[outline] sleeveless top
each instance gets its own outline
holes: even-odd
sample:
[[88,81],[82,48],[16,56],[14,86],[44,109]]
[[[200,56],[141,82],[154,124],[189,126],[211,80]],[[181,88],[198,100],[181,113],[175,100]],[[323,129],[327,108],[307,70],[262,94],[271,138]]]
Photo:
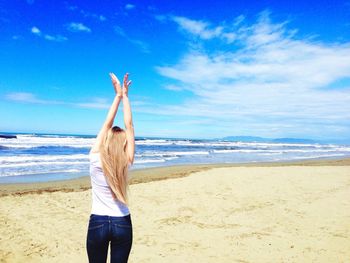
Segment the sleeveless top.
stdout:
[[112,192],[111,188],[110,188],[103,172],[99,153],[89,153],[90,167],[90,173],[92,192],[92,205],[91,214],[103,215],[114,216],[125,216],[130,214],[128,207],[120,201],[113,199]]

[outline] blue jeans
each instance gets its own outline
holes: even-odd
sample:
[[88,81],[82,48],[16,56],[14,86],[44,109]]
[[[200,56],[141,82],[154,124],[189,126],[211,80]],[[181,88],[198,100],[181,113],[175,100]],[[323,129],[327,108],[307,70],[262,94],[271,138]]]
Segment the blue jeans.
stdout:
[[128,261],[129,254],[131,249],[133,236],[132,229],[132,224],[130,214],[122,217],[116,217],[112,216],[91,214],[90,216],[87,235],[86,245],[89,263],[106,263],[108,249],[109,243],[111,243],[110,254],[111,263],[123,263]]

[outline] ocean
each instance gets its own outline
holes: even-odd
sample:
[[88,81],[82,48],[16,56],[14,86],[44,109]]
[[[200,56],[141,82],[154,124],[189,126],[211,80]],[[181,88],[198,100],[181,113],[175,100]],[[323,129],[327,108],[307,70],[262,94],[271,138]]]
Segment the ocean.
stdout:
[[[346,145],[311,143],[263,142],[251,142],[220,140],[206,140],[159,138],[139,138],[136,141],[135,162],[131,169],[187,164],[226,163],[242,163],[288,161],[311,159],[326,159],[350,157],[350,146]],[[89,175],[89,165],[88,154],[91,146],[95,140],[95,136],[79,135],[35,134],[14,134],[18,138],[0,138],[0,183],[15,183],[38,182],[70,179]]]

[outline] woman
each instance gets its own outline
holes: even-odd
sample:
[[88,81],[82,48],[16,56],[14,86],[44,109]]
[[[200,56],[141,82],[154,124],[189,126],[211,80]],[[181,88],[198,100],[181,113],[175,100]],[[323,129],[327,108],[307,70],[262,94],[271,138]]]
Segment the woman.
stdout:
[[[92,208],[88,227],[86,244],[88,257],[90,263],[101,262],[106,262],[109,243],[111,244],[110,251],[111,262],[127,263],[132,244],[132,224],[127,200],[128,180],[127,174],[129,165],[133,164],[135,147],[134,132],[130,103],[128,97],[128,90],[131,83],[128,79],[128,72],[124,77],[122,89],[118,79],[112,72],[110,75],[116,94],[105,121],[89,154],[90,160],[90,171],[92,191]],[[125,124],[125,131],[117,126],[112,127],[121,99],[123,102],[124,120]]]

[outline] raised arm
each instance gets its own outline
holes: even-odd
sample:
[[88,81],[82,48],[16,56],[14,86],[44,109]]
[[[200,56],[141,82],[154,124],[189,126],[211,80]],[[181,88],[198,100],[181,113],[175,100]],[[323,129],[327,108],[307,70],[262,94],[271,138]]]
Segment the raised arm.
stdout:
[[127,148],[129,164],[133,164],[134,158],[135,147],[134,130],[132,118],[131,108],[128,96],[128,90],[131,83],[131,79],[129,82],[128,77],[128,73],[124,75],[123,84],[123,103],[124,119],[125,127],[127,142]]
[[101,144],[104,137],[104,135],[113,125],[114,120],[121,100],[123,95],[119,80],[118,79],[113,73],[110,73],[110,75],[116,94],[112,104],[109,110],[106,118],[104,123],[103,123],[102,127],[99,132],[95,142],[90,151],[91,152],[98,152]]

